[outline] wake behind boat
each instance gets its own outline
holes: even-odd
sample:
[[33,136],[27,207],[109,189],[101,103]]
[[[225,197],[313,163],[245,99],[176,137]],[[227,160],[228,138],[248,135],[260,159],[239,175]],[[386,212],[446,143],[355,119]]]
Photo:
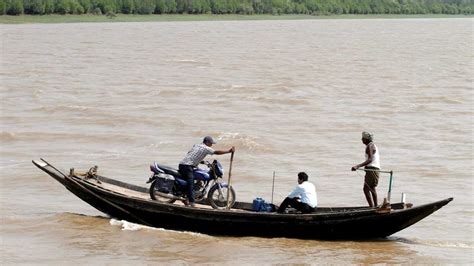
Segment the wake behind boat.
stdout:
[[273,212],[256,212],[252,210],[252,203],[235,201],[230,209],[215,209],[206,201],[202,201],[193,208],[184,205],[179,202],[173,203],[162,202],[151,199],[148,188],[126,183],[98,175],[79,175],[71,171],[67,175],[42,159],[32,163],[58,181],[74,194],[100,211],[105,213],[114,218],[156,227],[175,230],[183,230],[204,233],[214,235],[243,236],[281,237],[308,239],[366,239],[386,237],[412,225],[426,217],[450,202],[452,198],[418,206],[402,203],[392,204],[387,208],[353,207],[318,207],[315,212],[308,214],[280,214]]

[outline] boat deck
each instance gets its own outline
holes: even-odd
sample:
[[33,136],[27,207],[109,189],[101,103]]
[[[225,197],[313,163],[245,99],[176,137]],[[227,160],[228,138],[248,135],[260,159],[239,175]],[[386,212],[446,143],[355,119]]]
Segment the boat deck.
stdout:
[[[123,183],[119,181],[100,176],[97,176],[98,179],[92,178],[85,178],[82,176],[75,176],[85,182],[86,182],[109,191],[131,197],[149,201],[155,201],[150,198],[148,188],[127,184]],[[312,214],[323,214],[340,212],[339,213],[370,210],[372,208],[366,207],[334,207],[318,207],[316,211]],[[252,209],[252,203],[240,202],[235,202],[234,207],[227,211],[240,212],[254,212]],[[194,208],[205,209],[213,210],[212,206],[205,202],[196,202]],[[166,204],[171,204],[181,206],[185,206],[183,202],[177,199],[174,203],[163,203]],[[397,206],[398,204],[391,207],[395,209],[405,208],[405,206]],[[296,210],[290,209],[290,213],[297,214]]]
[[[91,178],[85,179],[82,177],[77,177],[87,182],[103,189],[131,197],[138,198],[145,200],[154,201],[150,197],[148,190],[144,188],[140,188],[144,191],[138,191],[137,188],[139,187],[125,187],[121,185],[105,182],[104,177],[99,177],[99,179]],[[195,208],[209,209],[213,209],[211,205],[195,202]],[[177,200],[173,203],[165,203],[168,204],[172,204],[177,205],[184,206],[184,202]],[[241,209],[230,209],[233,211],[246,211]]]

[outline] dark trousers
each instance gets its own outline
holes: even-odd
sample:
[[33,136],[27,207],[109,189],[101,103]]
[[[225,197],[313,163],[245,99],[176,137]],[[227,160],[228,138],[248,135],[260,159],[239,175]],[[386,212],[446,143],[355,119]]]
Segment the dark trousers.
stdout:
[[291,206],[293,208],[303,213],[310,213],[314,211],[315,209],[308,205],[308,204],[298,201],[298,198],[292,198],[286,197],[284,201],[281,204],[277,211],[279,213],[283,213],[286,208]]
[[187,181],[186,194],[187,198],[190,203],[194,203],[193,187],[194,183],[193,166],[189,165],[184,165],[180,164],[179,167],[179,173],[181,174],[182,178],[186,180]]

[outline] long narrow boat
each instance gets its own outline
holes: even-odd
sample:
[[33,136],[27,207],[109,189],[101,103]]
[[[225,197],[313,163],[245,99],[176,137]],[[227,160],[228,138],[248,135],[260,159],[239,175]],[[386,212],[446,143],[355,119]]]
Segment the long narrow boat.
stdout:
[[350,207],[318,208],[316,212],[309,214],[282,214],[267,212],[252,212],[252,203],[236,202],[230,210],[213,209],[204,203],[198,204],[193,208],[176,203],[172,204],[155,201],[151,199],[147,188],[134,185],[97,175],[93,178],[76,174],[72,171],[67,175],[42,159],[32,163],[58,181],[74,194],[97,209],[117,219],[125,220],[150,226],[168,229],[190,231],[214,235],[242,236],[281,237],[309,239],[366,239],[386,237],[412,225],[449,203],[454,198],[450,198],[419,206],[401,203],[393,204],[387,209],[364,207]]

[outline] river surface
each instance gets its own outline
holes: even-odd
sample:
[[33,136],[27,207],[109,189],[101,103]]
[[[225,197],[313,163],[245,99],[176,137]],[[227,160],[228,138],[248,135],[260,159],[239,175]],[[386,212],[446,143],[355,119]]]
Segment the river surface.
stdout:
[[[457,19],[406,19],[179,22],[1,25],[1,121],[0,199],[1,223],[0,263],[4,265],[19,264],[63,265],[68,263],[101,265],[160,264],[364,264],[378,263],[399,264],[474,264],[473,135],[473,18]],[[32,164],[31,159],[44,158],[59,168],[85,170],[98,164],[99,174],[143,186],[149,175],[148,165],[154,160],[175,167],[191,146],[207,135],[213,135],[218,142],[216,149],[236,148],[232,169],[232,180],[239,201],[252,201],[256,196],[272,201],[272,176],[275,171],[274,203],[279,203],[296,184],[296,173],[306,171],[317,187],[319,206],[364,206],[366,202],[362,191],[363,173],[350,171],[351,166],[364,161],[364,146],[360,140],[363,129],[371,132],[380,151],[382,168],[395,171],[391,201],[399,201],[401,193],[407,193],[407,201],[419,205],[454,196],[454,201],[416,224],[385,239],[369,241],[327,241],[246,237],[220,237],[146,227],[110,218],[83,202]],[[380,199],[388,195],[388,175],[382,175],[378,189]],[[229,170],[230,155],[215,156]]]

